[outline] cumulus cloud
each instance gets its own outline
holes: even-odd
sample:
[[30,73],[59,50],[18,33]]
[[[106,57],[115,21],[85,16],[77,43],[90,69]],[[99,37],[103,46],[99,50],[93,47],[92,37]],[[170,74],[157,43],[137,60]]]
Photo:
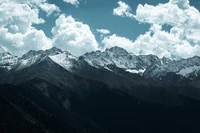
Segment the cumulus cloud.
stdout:
[[[40,24],[45,23],[44,19],[40,18],[39,14],[40,12],[40,8],[44,8],[42,10],[48,11],[47,12],[47,14],[51,14],[54,10],[60,11],[56,7],[56,6],[52,4],[48,4],[46,0],[2,0],[0,3],[0,50],[1,52],[6,51],[10,52],[16,55],[21,55],[28,51],[32,49],[36,50],[45,49],[52,47],[51,39],[47,38],[45,34],[42,30],[38,30],[32,25],[36,24]],[[42,7],[41,6],[41,5],[45,6],[49,6],[49,9]]]
[[[39,7],[41,7],[39,8],[47,13],[47,16],[51,15],[53,12],[60,12],[59,6],[58,8],[55,4],[49,4],[47,0],[13,0],[11,1],[24,4],[28,4],[30,7],[35,8],[35,5]],[[8,0],[2,0],[5,1],[10,1]]]
[[63,0],[64,2],[69,3],[73,5],[78,6],[79,5],[79,1],[77,0]]
[[[140,22],[150,24],[151,28],[146,33],[139,36],[131,45],[131,51],[137,54],[154,54],[160,57],[164,56],[175,59],[182,58],[186,58],[191,57],[196,55],[200,56],[200,30],[199,32],[200,26],[200,14],[198,10],[194,7],[189,5],[189,0],[169,0],[169,2],[164,4],[159,4],[155,6],[146,4],[144,5],[139,4],[136,11],[135,19]],[[168,25],[172,27],[168,33],[162,29],[163,25]],[[122,14],[118,13],[118,16],[124,16],[134,18],[130,16],[123,13],[128,11],[123,9]],[[126,6],[129,13],[130,11],[130,7]],[[125,48],[130,50],[130,47]],[[117,9],[120,7],[116,8]]]
[[105,47],[108,48],[116,46],[118,46],[128,50],[129,52],[130,48],[131,50],[133,46],[133,42],[130,40],[124,37],[116,36],[118,35],[114,34],[113,35],[105,37],[104,38],[102,41],[103,44],[105,44]]
[[66,16],[63,14],[59,16],[60,17],[56,20],[56,24],[55,27],[52,28],[53,40],[53,45],[63,49],[67,49],[68,50],[73,54],[77,56],[84,54],[86,52],[88,52],[99,49],[98,48],[98,44],[90,28],[87,24],[83,24],[83,23],[76,20],[71,16]]
[[[45,20],[39,16],[41,10],[45,11],[49,17],[53,12],[60,12],[59,8],[53,4],[49,4],[46,0],[4,0],[0,2],[0,52],[6,51],[10,52],[16,55],[21,55],[28,51],[32,49],[35,50],[44,50],[52,47],[52,45],[57,46],[61,48],[66,49],[76,55],[81,55],[87,52],[93,51],[98,49],[98,44],[90,28],[87,24],[83,24],[82,22],[77,21],[71,16],[65,16],[64,14],[60,15],[56,21],[56,25],[52,28],[52,32],[53,36],[51,39],[46,37],[45,33],[41,30],[36,29],[33,25],[45,23]],[[78,4],[77,2],[74,3]]]
[[41,18],[40,18],[38,14],[39,14],[39,10],[37,8],[33,8],[28,4],[22,4],[15,2],[13,2],[6,0],[0,3],[0,26],[3,27],[9,26],[11,29],[13,24],[13,27],[15,27],[15,30],[20,31],[18,32],[25,33],[29,28],[30,30],[31,24],[40,24],[46,22]]
[[39,5],[40,8],[47,13],[47,16],[49,16],[54,12],[60,12],[59,6],[58,8],[55,4],[43,3]]
[[131,11],[132,10],[130,6],[125,3],[121,1],[118,2],[119,7],[118,7],[114,9],[113,10],[113,14],[117,16],[127,17],[134,18],[135,18],[135,15],[132,14]]
[[20,33],[13,34],[8,32],[9,31],[5,28],[1,28],[0,31],[0,38],[1,42],[0,43],[1,49],[7,51],[11,52],[16,55],[21,55],[28,51],[28,50],[35,49],[33,50],[47,49],[52,47],[51,42],[51,40],[47,38],[42,30],[38,30],[34,29],[30,30],[24,34]]
[[96,29],[96,31],[100,33],[105,35],[106,34],[110,34],[110,31],[106,29]]

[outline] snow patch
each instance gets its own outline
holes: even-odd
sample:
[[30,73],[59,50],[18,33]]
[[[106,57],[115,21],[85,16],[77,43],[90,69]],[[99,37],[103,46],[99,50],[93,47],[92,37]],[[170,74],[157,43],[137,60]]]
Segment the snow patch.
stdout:
[[185,68],[181,70],[177,73],[177,74],[181,75],[185,77],[188,77],[191,72],[192,74],[192,72],[200,70],[200,66],[192,66],[190,67]]
[[110,68],[106,67],[103,67],[106,69],[112,72],[113,72]]
[[64,68],[68,70],[70,70],[74,63],[72,62],[78,59],[75,57],[75,56],[67,54],[68,53],[60,53],[62,54],[58,54],[53,56],[49,56],[54,62],[58,64]]
[[142,75],[145,71],[146,69],[132,70],[134,69],[127,69],[126,71],[130,73],[141,74]]
[[24,65],[27,65],[28,61],[29,60],[22,60],[22,62],[20,62]]

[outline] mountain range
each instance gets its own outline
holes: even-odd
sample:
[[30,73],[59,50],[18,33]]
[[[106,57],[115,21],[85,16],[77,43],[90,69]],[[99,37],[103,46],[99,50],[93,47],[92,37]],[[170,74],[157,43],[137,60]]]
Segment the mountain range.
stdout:
[[164,57],[160,58],[154,55],[135,55],[126,51],[122,48],[116,46],[102,51],[96,51],[90,52],[78,57],[75,56],[68,51],[64,51],[58,48],[54,47],[45,51],[41,50],[37,51],[32,50],[20,57],[15,56],[7,52],[0,54],[0,130],[4,133],[24,132],[35,133],[94,133],[131,133],[148,132],[152,133],[185,132],[198,132],[200,128],[200,113],[200,57],[196,56],[191,58],[178,60],[172,60]]

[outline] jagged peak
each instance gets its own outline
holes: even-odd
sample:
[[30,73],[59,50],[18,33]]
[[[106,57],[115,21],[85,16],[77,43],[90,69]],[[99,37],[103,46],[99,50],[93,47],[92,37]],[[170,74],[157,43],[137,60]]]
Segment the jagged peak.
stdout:
[[30,50],[30,51],[23,55],[21,58],[29,58],[36,55],[41,54],[45,51],[41,50],[37,50],[39,51],[34,50]]
[[164,60],[173,61],[171,59],[164,56],[163,58],[162,56],[162,60]]
[[142,59],[146,59],[150,61],[155,62],[155,61],[160,62],[160,58],[158,56],[151,54],[147,55],[138,55],[138,57]]
[[21,58],[29,58],[33,56],[40,55],[54,55],[59,54],[64,52],[60,49],[56,47],[51,47],[53,48],[48,49],[44,51],[45,50],[41,50],[35,51],[37,50],[31,50],[22,56]]
[[75,57],[70,51],[66,50],[65,50],[62,52],[68,55],[71,55]]
[[49,49],[45,50],[45,53],[50,54],[60,53],[64,52],[60,49],[54,46],[55,47],[53,47]]
[[186,59],[181,59],[184,60],[200,60],[200,57],[198,56],[194,56]]
[[15,56],[13,55],[9,52],[2,52],[1,54],[0,52],[0,56],[5,56],[9,55],[10,56]]
[[2,52],[4,53],[0,53],[0,60],[3,60],[9,58],[19,58],[17,56],[13,55],[9,52]]
[[95,57],[96,56],[101,56],[99,55],[103,54],[103,52],[99,50],[97,50],[95,51],[87,52],[83,55],[79,57],[83,57],[85,58],[93,56]]
[[108,48],[107,47],[105,51],[114,52],[120,53],[118,52],[123,53],[127,53],[128,55],[128,52],[124,49],[118,46],[113,46],[115,47]]

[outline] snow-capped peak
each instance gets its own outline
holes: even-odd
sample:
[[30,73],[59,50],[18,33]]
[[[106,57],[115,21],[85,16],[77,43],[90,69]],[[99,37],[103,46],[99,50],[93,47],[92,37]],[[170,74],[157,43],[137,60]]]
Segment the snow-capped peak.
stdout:
[[132,53],[129,53],[124,49],[117,46],[110,48],[108,48],[104,51],[103,52],[99,51],[87,53],[83,56],[88,63],[94,66],[99,67],[105,67],[108,65],[114,65],[118,67],[127,71],[131,70],[134,71],[144,70],[153,63],[160,63],[160,61],[158,57],[152,55],[146,56],[137,56]]
[[50,55],[56,55],[64,52],[60,49],[56,47],[52,47],[51,49],[48,49],[44,51],[45,54]]
[[36,50],[31,50],[27,53],[22,56],[22,59],[25,59],[30,58],[37,55],[45,55],[49,56],[50,55],[54,55],[59,54],[64,52],[60,49],[56,47],[52,47],[51,49],[48,49],[44,51],[42,50],[34,51]]
[[30,58],[34,56],[43,54],[45,52],[42,50],[37,51],[33,50],[30,50],[30,51],[22,56],[21,59],[26,59]]
[[3,52],[5,53],[0,53],[0,68],[4,68],[8,70],[12,69],[13,66],[17,64],[18,60],[18,57],[13,55],[12,54],[8,52]]
[[[120,73],[116,71],[120,70],[131,73],[139,74],[145,77],[157,77],[165,75],[170,72],[179,75],[186,77],[191,77],[191,75],[195,76],[200,74],[200,57],[194,57],[186,59],[179,60],[177,61],[166,58],[165,57],[161,59],[154,55],[139,55],[137,56],[132,53],[127,52],[125,49],[116,46],[111,48],[108,48],[104,51],[94,51],[83,55],[78,58],[74,56],[68,51],[62,51],[61,49],[54,47],[45,51],[41,50],[37,51],[31,50],[20,58],[16,57],[11,54],[6,52],[4,53],[0,53],[0,68],[5,68],[8,70],[12,69],[19,70],[26,68],[34,64],[39,63],[47,58],[50,59],[61,66],[69,70],[78,64],[82,61],[87,62],[90,66],[95,67],[99,69],[103,68],[104,69],[108,69],[113,72]],[[108,67],[112,65],[114,67]],[[118,67],[120,69],[114,69]]]
[[11,53],[7,52],[2,52],[4,53],[0,53],[0,58],[2,61],[2,58],[7,57],[13,56]]
[[110,48],[108,48],[104,51],[109,52],[116,54],[125,55],[129,54],[126,50],[120,47],[116,46]]
[[30,50],[29,52],[25,54],[19,59],[19,63],[15,66],[15,70],[20,70],[28,67],[32,65],[40,62],[46,59],[47,57],[57,55],[62,53],[64,52],[60,49],[55,47],[50,48],[52,49],[48,49],[44,51],[42,50],[34,51],[36,50]]
[[64,68],[68,70],[72,70],[71,69],[73,66],[75,62],[75,60],[76,62],[78,58],[74,56],[69,52],[67,51],[63,51],[62,53],[54,55],[50,55],[49,57],[56,63],[63,67]]

